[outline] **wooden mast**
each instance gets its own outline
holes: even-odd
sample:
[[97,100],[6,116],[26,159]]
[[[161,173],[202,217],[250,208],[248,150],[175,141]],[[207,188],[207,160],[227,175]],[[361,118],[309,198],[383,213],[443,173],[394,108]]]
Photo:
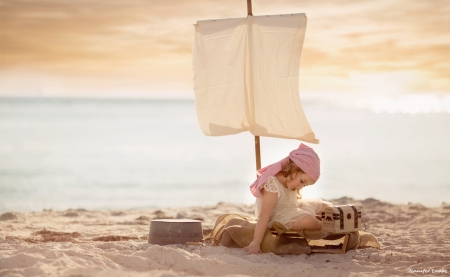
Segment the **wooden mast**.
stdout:
[[261,167],[261,163],[260,146],[260,138],[259,136],[255,136],[255,146],[256,162],[256,168],[258,171]]
[[[260,146],[260,138],[259,136],[255,136],[255,146],[256,164],[256,168],[258,171],[261,167],[261,163]],[[247,5],[248,15],[250,16],[254,15],[252,13],[252,7],[251,0],[247,0]]]

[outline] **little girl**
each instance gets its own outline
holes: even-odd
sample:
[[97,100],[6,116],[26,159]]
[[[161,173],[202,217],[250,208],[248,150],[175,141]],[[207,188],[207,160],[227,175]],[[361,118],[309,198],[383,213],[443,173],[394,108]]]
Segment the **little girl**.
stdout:
[[314,184],[318,179],[320,175],[320,161],[318,156],[313,149],[301,143],[298,149],[292,151],[289,156],[282,160],[257,171],[260,175],[250,188],[252,193],[256,198],[256,214],[257,222],[254,234],[253,240],[248,246],[243,248],[250,254],[260,253],[260,245],[267,227],[271,228],[275,222],[279,222],[285,226],[287,230],[321,229],[323,224],[320,219],[316,218],[316,214],[319,214],[327,207],[333,206],[332,203],[318,199],[305,200],[301,199],[300,191],[303,187]]

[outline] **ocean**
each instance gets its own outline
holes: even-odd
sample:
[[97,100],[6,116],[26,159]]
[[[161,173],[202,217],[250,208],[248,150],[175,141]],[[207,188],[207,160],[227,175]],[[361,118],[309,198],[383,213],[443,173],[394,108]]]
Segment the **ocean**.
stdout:
[[[197,123],[194,99],[98,99],[54,98],[0,98],[0,211],[38,211],[44,209],[62,210],[71,208],[98,209],[146,209],[200,205],[214,205],[220,202],[251,204],[255,201],[248,188],[255,178],[254,137],[248,132],[222,137],[208,137],[203,135]],[[346,196],[358,199],[373,198],[394,203],[418,203],[428,206],[437,206],[450,200],[450,95],[415,95],[381,96],[334,94],[316,95],[302,95],[302,103],[309,122],[320,141],[317,145],[307,144],[317,151],[321,159],[321,177],[317,183],[303,190],[303,196],[333,199]],[[262,166],[279,161],[299,145],[300,141],[262,137],[261,142]]]

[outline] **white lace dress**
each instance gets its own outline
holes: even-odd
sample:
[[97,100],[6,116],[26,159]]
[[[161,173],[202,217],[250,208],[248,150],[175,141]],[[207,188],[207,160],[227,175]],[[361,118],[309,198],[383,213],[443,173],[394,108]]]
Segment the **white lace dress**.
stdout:
[[[292,227],[292,222],[298,222],[306,215],[320,215],[324,208],[334,206],[331,202],[325,201],[319,198],[307,199],[297,199],[298,195],[297,192],[286,188],[280,183],[276,177],[270,177],[263,186],[266,191],[278,193],[278,198],[269,217],[268,227],[271,228],[274,222],[278,222],[284,225],[289,231]],[[257,219],[259,219],[262,203],[262,197],[256,199],[256,209],[255,214]]]

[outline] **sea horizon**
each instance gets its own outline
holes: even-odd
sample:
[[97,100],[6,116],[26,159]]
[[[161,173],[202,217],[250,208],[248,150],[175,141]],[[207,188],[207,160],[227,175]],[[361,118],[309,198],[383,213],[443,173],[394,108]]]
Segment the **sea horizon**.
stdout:
[[[207,137],[202,134],[196,119],[194,99],[168,99],[41,97],[0,97],[0,212],[51,209],[112,209],[159,208],[216,204],[220,202],[250,204],[255,201],[248,188],[255,178],[254,137],[248,132],[222,137]],[[358,199],[372,198],[397,204],[411,202],[434,207],[449,201],[450,189],[450,147],[447,142],[450,137],[450,100],[449,94],[384,96],[377,97],[360,95],[356,97],[336,94],[335,98],[322,98],[316,95],[301,95],[304,110],[312,128],[321,142],[317,145],[305,143],[317,150],[322,162],[322,174],[317,184],[303,191],[304,197],[320,197],[324,199],[347,197]],[[261,142],[262,166],[278,161],[299,145],[300,141],[262,137]]]

